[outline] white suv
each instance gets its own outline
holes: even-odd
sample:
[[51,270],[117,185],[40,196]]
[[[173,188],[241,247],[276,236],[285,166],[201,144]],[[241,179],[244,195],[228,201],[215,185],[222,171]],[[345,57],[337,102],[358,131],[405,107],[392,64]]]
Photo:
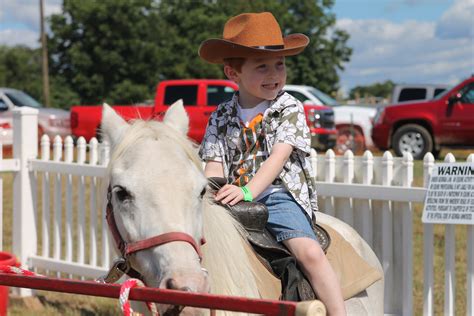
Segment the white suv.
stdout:
[[372,120],[376,112],[376,107],[372,108],[359,106],[339,105],[337,101],[314,87],[302,85],[287,85],[282,89],[292,95],[303,103],[329,106],[333,108],[335,117],[335,123],[338,134],[335,150],[337,154],[343,154],[347,149],[351,149],[356,154],[362,154],[365,149],[373,147],[374,145],[371,138]]
[[0,88],[0,140],[5,145],[11,145],[13,141],[13,135],[11,130],[13,117],[12,110],[16,107],[22,107],[24,106],[38,109],[38,135],[40,140],[42,134],[47,134],[51,139],[57,135],[64,137],[71,134],[70,125],[70,112],[65,110],[56,108],[45,108],[37,101],[26,93],[22,91],[10,88]]

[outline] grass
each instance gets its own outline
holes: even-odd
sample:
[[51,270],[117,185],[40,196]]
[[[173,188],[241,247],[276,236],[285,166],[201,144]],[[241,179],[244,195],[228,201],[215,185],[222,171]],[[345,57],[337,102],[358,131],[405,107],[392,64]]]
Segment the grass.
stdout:
[[[28,304],[27,301],[11,297],[8,315],[69,315],[73,316],[80,315],[116,315],[121,312],[118,307],[118,300],[85,296],[42,291],[38,291],[37,296],[40,304]],[[417,203],[414,207],[413,225],[414,229],[413,235],[414,281],[413,299],[414,305],[414,315],[421,315],[423,311],[423,224],[421,223],[422,205]],[[456,228],[456,299],[455,303],[457,315],[466,315],[466,264],[467,260],[466,237],[466,227],[459,224]],[[434,246],[435,250],[434,269],[435,284],[434,289],[435,315],[443,315],[444,293],[444,225],[434,225]],[[3,181],[3,221],[3,238],[5,251],[11,251],[12,238],[12,190],[13,178],[12,174],[1,174]],[[415,161],[414,176],[414,186],[422,186],[422,180],[423,170],[422,161]],[[469,151],[460,150],[456,151],[450,150],[460,162],[467,158]],[[448,151],[442,151],[441,157],[445,156]],[[380,152],[375,154],[380,156]]]

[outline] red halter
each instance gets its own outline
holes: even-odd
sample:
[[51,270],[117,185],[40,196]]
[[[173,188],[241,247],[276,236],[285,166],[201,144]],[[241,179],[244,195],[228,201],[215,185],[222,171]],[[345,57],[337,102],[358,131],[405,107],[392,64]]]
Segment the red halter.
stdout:
[[[116,244],[122,255],[126,259],[131,254],[143,250],[162,245],[171,242],[180,241],[189,243],[195,250],[198,255],[200,260],[202,260],[202,253],[200,247],[196,242],[193,237],[186,233],[180,232],[169,232],[139,241],[128,243],[124,241],[119,231],[115,219],[111,199],[111,189],[109,185],[107,194],[107,198],[106,219]],[[201,240],[201,246],[205,243],[204,237]]]

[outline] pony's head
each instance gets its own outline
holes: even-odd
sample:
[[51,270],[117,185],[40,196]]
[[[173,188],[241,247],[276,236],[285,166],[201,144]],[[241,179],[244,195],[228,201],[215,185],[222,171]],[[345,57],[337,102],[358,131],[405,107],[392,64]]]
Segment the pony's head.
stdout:
[[[104,138],[111,145],[111,157],[109,167],[109,204],[114,216],[117,228],[122,239],[129,244],[172,232],[186,233],[199,247],[202,237],[202,221],[203,197],[207,182],[202,172],[201,165],[194,146],[186,137],[189,120],[181,101],[177,102],[169,108],[162,122],[137,120],[129,124],[106,104],[103,108],[102,129]],[[201,268],[199,255],[192,243],[179,240],[150,247],[133,253],[129,257],[132,267],[141,273],[147,286],[198,292],[209,292],[209,284],[206,271]]]

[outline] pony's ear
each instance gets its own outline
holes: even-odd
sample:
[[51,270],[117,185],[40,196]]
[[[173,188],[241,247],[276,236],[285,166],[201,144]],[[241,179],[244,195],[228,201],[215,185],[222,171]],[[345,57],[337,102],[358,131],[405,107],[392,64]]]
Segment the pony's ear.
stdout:
[[165,114],[163,121],[164,123],[180,132],[185,135],[187,134],[189,126],[189,118],[184,108],[182,99],[179,100],[172,104]]
[[101,124],[101,132],[103,137],[109,142],[112,147],[116,145],[121,137],[128,127],[130,125],[126,121],[111,108],[107,103],[103,103],[102,119]]

